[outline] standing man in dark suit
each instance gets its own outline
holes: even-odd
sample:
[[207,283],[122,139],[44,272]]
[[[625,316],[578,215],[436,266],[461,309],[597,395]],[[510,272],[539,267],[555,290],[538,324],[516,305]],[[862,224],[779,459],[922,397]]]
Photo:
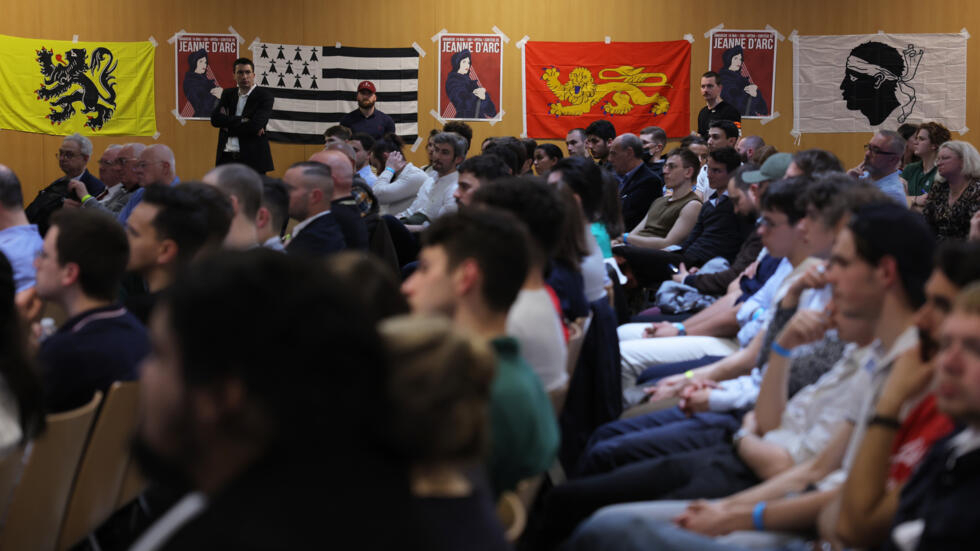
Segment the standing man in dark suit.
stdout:
[[233,67],[237,87],[224,90],[216,108],[211,114],[211,125],[220,129],[217,151],[216,165],[231,163],[243,163],[262,174],[274,169],[268,138],[265,134],[265,127],[271,115],[274,99],[268,91],[255,85],[254,64],[249,58],[239,58],[234,62]]
[[292,231],[292,238],[286,246],[287,253],[317,256],[324,256],[344,249],[346,245],[341,229],[331,211],[331,202],[334,186],[330,168],[322,163],[308,161],[294,164],[285,173],[283,179],[289,194],[288,212],[290,217],[299,221]]
[[608,159],[619,182],[619,191],[624,227],[633,228],[643,219],[653,201],[663,195],[663,181],[643,162],[643,143],[635,134],[627,133],[615,138],[609,150]]

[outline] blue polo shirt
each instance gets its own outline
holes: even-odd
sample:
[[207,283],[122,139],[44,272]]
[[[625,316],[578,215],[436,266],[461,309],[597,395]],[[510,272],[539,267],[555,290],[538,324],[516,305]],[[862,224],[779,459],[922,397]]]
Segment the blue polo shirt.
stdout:
[[360,133],[364,133],[371,136],[376,140],[381,139],[386,133],[396,133],[395,125],[391,117],[376,109],[373,112],[370,117],[364,117],[360,109],[356,109],[346,115],[340,120],[339,124],[350,129],[353,134]]
[[147,332],[139,320],[120,305],[112,305],[86,311],[67,320],[56,332],[41,343],[38,357],[46,410],[51,413],[70,410],[88,403],[96,390],[106,391],[114,381],[130,381],[138,378],[138,366],[150,350]]
[[27,224],[10,227],[0,231],[0,251],[7,257],[12,267],[15,280],[16,293],[31,288],[35,283],[35,274],[34,261],[40,252],[43,245],[43,241],[39,234],[37,226],[33,224]]

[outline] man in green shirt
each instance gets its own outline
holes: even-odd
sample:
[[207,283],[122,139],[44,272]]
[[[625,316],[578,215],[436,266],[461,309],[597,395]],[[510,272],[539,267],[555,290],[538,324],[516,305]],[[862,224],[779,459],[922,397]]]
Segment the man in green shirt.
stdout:
[[490,208],[470,209],[440,217],[423,233],[418,268],[404,283],[402,289],[415,313],[447,315],[458,326],[489,342],[497,355],[497,370],[492,384],[490,405],[491,435],[490,453],[487,462],[490,484],[495,494],[514,488],[520,480],[539,474],[550,467],[558,448],[559,434],[554,412],[539,379],[521,356],[518,341],[506,335],[507,314],[526,278],[529,268],[528,236],[523,224],[511,214]]

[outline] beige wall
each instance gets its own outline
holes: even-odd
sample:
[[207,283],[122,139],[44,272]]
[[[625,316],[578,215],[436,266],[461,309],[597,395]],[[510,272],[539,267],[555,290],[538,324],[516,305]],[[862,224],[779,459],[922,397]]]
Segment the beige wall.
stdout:
[[[173,116],[174,54],[166,39],[182,28],[190,32],[225,32],[230,24],[250,43],[258,35],[262,40],[306,44],[332,44],[337,41],[353,46],[404,47],[416,41],[430,53],[420,61],[420,135],[426,135],[435,122],[428,113],[436,105],[437,63],[430,37],[444,27],[451,32],[488,33],[495,24],[512,39],[504,51],[504,120],[495,126],[475,123],[475,145],[488,135],[518,135],[521,131],[520,52],[513,44],[526,34],[533,40],[598,41],[608,35],[615,41],[677,40],[687,33],[694,34],[691,75],[706,71],[708,44],[702,33],[720,23],[732,29],[764,28],[768,23],[787,36],[794,28],[801,34],[851,34],[884,31],[900,33],[956,32],[965,27],[976,35],[980,30],[980,1],[954,0],[938,3],[891,0],[822,0],[814,1],[622,0],[608,3],[562,0],[377,0],[373,1],[299,0],[264,1],[250,0],[178,0],[155,2],[132,0],[48,1],[41,4],[9,0],[0,0],[0,33],[19,36],[70,40],[75,33],[83,40],[130,41],[156,37],[156,113],[160,140],[176,150],[178,174],[184,179],[197,179],[213,165],[216,131],[204,120],[180,126]],[[9,165],[21,176],[29,202],[38,190],[61,175],[54,157],[61,138],[2,130],[0,134],[0,162]],[[787,152],[796,149],[789,132],[792,125],[792,50],[789,41],[779,43],[775,109],[783,115],[764,127],[754,120],[744,123],[744,132],[763,135],[766,141]],[[799,148],[823,147],[837,152],[849,166],[858,163],[867,134],[804,134]],[[316,148],[273,144],[278,176],[290,163],[307,158]],[[976,37],[969,41],[969,75],[980,74]],[[973,108],[968,111],[967,127],[980,129],[980,114]],[[697,87],[692,87],[692,125],[701,102]],[[105,146],[115,140],[95,138],[96,158]],[[409,158],[423,164],[422,150]],[[94,158],[89,169],[97,170]]]

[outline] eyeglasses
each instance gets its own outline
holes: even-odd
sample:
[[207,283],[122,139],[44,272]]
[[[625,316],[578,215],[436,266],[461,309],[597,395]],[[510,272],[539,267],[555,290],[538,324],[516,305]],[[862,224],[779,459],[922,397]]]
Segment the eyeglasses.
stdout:
[[783,222],[776,222],[771,219],[767,217],[762,217],[762,220],[760,221],[760,225],[770,228],[775,228],[784,225],[790,225],[789,221]]
[[81,156],[80,154],[69,151],[60,150],[54,155],[58,159],[64,158],[70,160],[77,156]]
[[865,151],[870,153],[876,156],[889,156],[898,155],[898,153],[891,152],[883,150],[877,147],[870,144],[865,144],[864,147]]
[[137,169],[144,169],[149,166],[155,164],[161,163],[164,161],[141,161],[136,164]]

